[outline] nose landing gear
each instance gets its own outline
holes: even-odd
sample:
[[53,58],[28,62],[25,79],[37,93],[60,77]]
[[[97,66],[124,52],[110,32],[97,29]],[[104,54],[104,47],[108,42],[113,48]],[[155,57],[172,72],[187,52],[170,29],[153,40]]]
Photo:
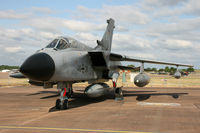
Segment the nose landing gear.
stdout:
[[58,98],[56,101],[56,109],[68,109],[68,99],[66,99],[61,102],[60,98],[59,100]]
[[56,109],[67,109],[69,108],[68,104],[69,100],[67,99],[71,98],[73,93],[72,88],[72,83],[59,82],[57,86],[58,91],[59,89],[60,94],[60,98],[56,100],[56,106],[55,104]]
[[123,100],[123,98],[124,100],[122,91],[121,87],[117,87],[117,80],[119,76],[119,73],[115,72],[117,73],[113,73],[112,76],[113,87],[115,96],[115,100],[118,101]]

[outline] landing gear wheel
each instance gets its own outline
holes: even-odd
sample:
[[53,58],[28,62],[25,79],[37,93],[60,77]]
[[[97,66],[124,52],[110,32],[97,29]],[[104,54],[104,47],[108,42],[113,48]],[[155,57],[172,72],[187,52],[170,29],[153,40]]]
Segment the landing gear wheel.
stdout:
[[125,99],[123,98],[123,94],[122,89],[118,87],[118,88],[115,89],[115,100],[117,101]]
[[172,96],[174,99],[178,99],[179,97],[179,95],[175,94],[176,95],[172,95]]
[[122,90],[122,89],[118,87],[118,88],[115,89],[115,93],[119,95],[123,95]]
[[68,109],[68,100],[66,98],[63,103],[62,109]]
[[61,107],[61,103],[60,99],[57,99],[56,102],[56,109],[60,109]]

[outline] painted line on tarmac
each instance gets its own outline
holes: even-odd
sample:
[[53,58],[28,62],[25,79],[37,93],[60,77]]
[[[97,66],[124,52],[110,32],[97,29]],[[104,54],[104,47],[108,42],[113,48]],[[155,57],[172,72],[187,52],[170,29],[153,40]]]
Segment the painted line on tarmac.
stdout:
[[145,105],[150,106],[181,106],[181,104],[177,103],[158,103],[144,102],[138,102],[137,105],[147,106]]
[[38,130],[48,130],[63,131],[71,131],[86,132],[94,132],[109,133],[154,133],[152,132],[141,132],[129,131],[125,131],[109,130],[103,130],[87,129],[82,129],[66,128],[59,128],[43,127],[34,127],[18,126],[0,126],[0,129],[23,129]]

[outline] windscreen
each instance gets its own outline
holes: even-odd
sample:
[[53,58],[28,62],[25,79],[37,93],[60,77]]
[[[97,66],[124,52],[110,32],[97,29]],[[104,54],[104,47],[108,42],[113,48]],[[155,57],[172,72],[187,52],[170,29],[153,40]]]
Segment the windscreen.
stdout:
[[56,45],[58,41],[58,39],[54,39],[51,43],[46,46],[46,48],[54,48]]

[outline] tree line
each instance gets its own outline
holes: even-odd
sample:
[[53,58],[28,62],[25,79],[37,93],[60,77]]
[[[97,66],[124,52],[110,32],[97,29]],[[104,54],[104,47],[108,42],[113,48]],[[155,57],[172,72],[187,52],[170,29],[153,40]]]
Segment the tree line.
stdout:
[[[161,68],[159,69],[155,68],[151,68],[149,67],[144,69],[145,71],[150,72],[164,72],[173,73],[177,70],[176,69],[175,67],[170,67],[166,66],[165,68]],[[9,70],[15,69],[19,69],[19,66],[13,66],[5,65],[1,65],[0,68],[0,70],[8,69]],[[180,69],[180,71],[187,72],[194,72],[194,68],[190,67],[191,68],[184,69]],[[136,67],[133,65],[128,65],[128,67]],[[140,70],[131,70],[134,72],[138,71]]]
[[[176,72],[177,68],[173,67],[170,67],[166,66],[165,68],[161,68],[159,69],[155,68],[151,68],[149,67],[144,69],[145,71],[150,72],[163,72],[172,73]],[[194,72],[194,68],[190,67],[186,69],[179,69],[180,71],[185,72]],[[128,65],[128,67],[136,67],[133,65]],[[138,71],[140,70],[131,70],[134,72]]]
[[0,67],[0,71],[6,69],[10,70],[15,69],[19,69],[19,66],[13,66],[5,65],[1,65]]

